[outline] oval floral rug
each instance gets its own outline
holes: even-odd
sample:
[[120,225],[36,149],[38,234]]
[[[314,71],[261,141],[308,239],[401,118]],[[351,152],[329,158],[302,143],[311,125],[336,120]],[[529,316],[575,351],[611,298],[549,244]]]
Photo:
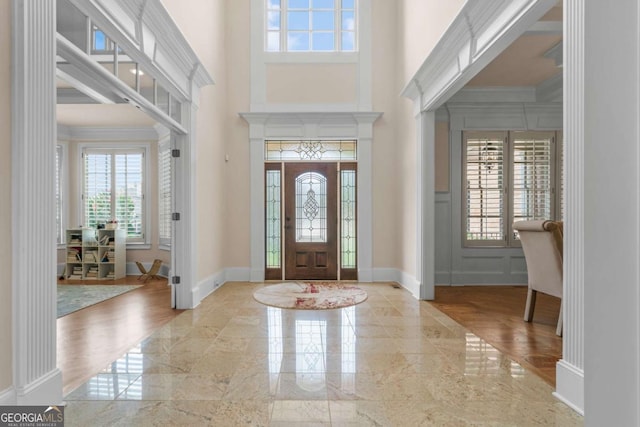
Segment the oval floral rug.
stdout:
[[286,282],[273,285],[266,286],[255,291],[253,295],[256,300],[265,305],[291,309],[319,310],[340,308],[358,304],[367,299],[367,292],[356,286],[334,282]]

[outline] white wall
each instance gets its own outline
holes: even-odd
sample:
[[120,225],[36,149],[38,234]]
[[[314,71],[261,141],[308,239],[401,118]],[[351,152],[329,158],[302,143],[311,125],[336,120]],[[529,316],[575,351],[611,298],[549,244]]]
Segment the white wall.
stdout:
[[0,282],[0,335],[0,394],[13,383],[12,374],[12,286],[10,278],[12,270],[11,203],[6,202],[11,200],[11,82],[11,3],[3,0],[0,4],[0,148],[3,154],[0,158],[0,200],[4,201],[0,206],[0,228],[4,237],[0,241],[0,269],[6,279]]
[[640,78],[638,64],[640,55],[638,2],[634,1],[619,1],[612,7],[606,2],[586,1],[585,6],[585,43],[584,86],[585,90],[584,153],[585,196],[584,201],[584,288],[585,420],[587,426],[640,426],[640,320],[640,274],[638,270],[640,257],[640,184],[639,180],[640,160],[640,131],[639,126]]

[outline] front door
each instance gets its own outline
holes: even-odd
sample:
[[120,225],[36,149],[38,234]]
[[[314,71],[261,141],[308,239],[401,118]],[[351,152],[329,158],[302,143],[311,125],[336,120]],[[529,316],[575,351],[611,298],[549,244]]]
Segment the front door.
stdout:
[[337,165],[333,163],[285,163],[285,219],[284,224],[285,232],[285,279],[289,280],[322,279],[333,280],[337,279]]

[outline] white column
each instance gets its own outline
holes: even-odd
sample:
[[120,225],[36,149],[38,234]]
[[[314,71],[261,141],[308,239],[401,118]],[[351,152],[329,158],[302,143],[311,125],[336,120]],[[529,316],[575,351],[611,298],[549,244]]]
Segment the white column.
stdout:
[[419,112],[416,118],[417,150],[417,196],[416,253],[417,257],[416,266],[416,277],[420,284],[420,299],[433,300],[435,291],[435,174],[435,111]]
[[13,379],[17,403],[23,405],[59,404],[62,400],[62,374],[56,366],[56,232],[54,175],[55,171],[56,113],[55,65],[56,1],[13,0],[12,77],[12,224],[11,237],[13,248],[12,260],[13,320]]
[[585,374],[584,404],[587,426],[640,426],[640,153],[640,6],[637,0],[623,0],[613,3],[596,0],[588,0],[583,3],[584,17],[584,118],[584,367]]
[[564,5],[565,14],[564,31],[564,97],[564,174],[563,178],[565,195],[564,221],[563,302],[563,358],[556,364],[556,397],[568,404],[580,413],[584,412],[584,218],[585,211],[584,198],[584,6],[583,0],[565,0]]
[[372,260],[373,258],[373,226],[372,169],[372,160],[373,128],[371,122],[358,123],[358,148],[357,195],[357,252],[358,280],[361,282],[370,282],[374,281]]
[[[252,282],[260,282],[264,281],[265,271],[265,199],[264,156],[264,124],[250,124],[250,168],[251,190],[250,194],[251,200],[250,214],[251,230],[250,234],[251,238],[251,269],[250,276]],[[284,259],[280,262],[284,263]]]

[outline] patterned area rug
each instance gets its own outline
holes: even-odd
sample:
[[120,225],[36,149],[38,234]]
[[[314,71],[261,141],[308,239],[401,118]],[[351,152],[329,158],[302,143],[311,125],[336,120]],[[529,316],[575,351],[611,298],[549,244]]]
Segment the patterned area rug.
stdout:
[[81,309],[98,303],[138,288],[143,285],[57,285],[57,317],[59,318],[66,315]]
[[254,292],[254,298],[259,302],[266,305],[284,308],[294,309],[317,310],[340,308],[358,304],[367,299],[367,292],[356,286],[334,282],[286,282],[278,284],[266,286]]

